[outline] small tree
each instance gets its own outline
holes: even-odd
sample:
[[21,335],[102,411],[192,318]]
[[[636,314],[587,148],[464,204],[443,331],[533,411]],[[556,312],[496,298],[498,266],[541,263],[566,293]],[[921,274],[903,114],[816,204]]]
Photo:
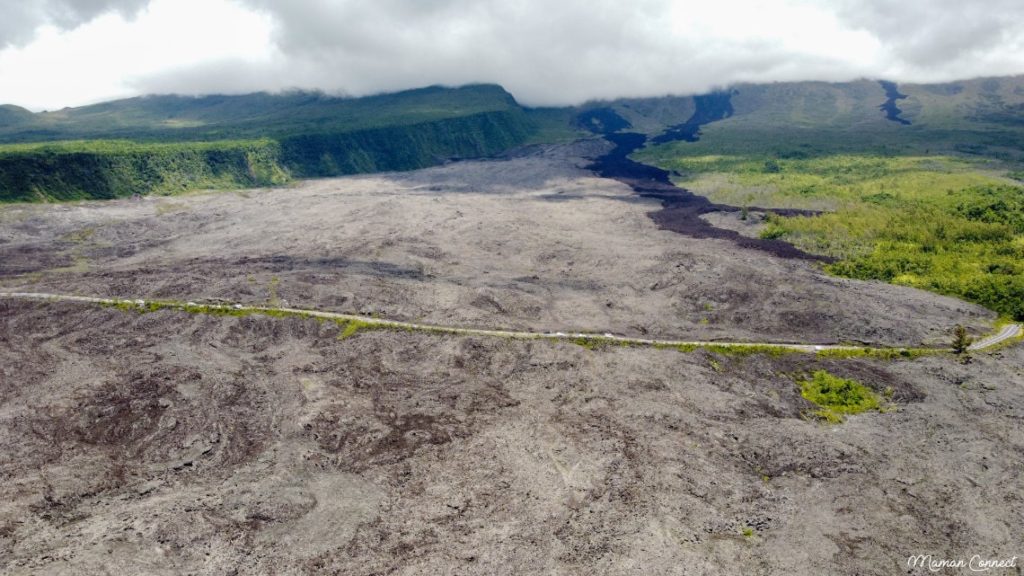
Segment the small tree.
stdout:
[[966,353],[972,342],[971,338],[967,335],[967,331],[965,327],[959,324],[954,328],[954,337],[952,345],[954,353],[958,355],[962,355]]

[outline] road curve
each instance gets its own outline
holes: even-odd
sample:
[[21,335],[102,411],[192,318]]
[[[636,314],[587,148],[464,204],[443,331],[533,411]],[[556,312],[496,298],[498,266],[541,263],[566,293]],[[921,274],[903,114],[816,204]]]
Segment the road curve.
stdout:
[[978,351],[993,347],[1006,341],[1012,339],[1019,337],[1022,333],[1022,327],[1017,324],[1009,324],[1002,327],[1002,329],[997,333],[975,341],[967,349],[971,351]]
[[[544,338],[571,341],[583,339],[596,343],[601,343],[658,347],[691,347],[772,348],[809,353],[828,351],[888,351],[913,350],[913,348],[856,346],[844,345],[782,342],[736,342],[637,338],[593,333],[537,332],[450,326],[425,324],[369,317],[359,315],[294,308],[232,304],[200,304],[176,301],[91,297],[62,294],[19,292],[0,292],[0,299],[68,302],[112,306],[129,306],[144,310],[149,307],[198,313],[213,313],[217,312],[267,314],[324,319],[346,322],[356,322],[365,326],[390,329],[461,335],[527,339]],[[982,350],[1020,335],[1021,327],[1015,324],[1006,326],[997,334],[978,341],[971,346],[971,351]],[[931,348],[926,350],[937,351],[948,350]]]

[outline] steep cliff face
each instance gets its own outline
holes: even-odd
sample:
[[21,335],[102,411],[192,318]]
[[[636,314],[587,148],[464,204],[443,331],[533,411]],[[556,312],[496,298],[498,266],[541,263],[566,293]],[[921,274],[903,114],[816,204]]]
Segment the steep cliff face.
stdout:
[[[507,92],[493,85],[452,89],[432,88],[360,99],[342,99],[311,95],[186,98],[178,97],[150,97],[40,115],[8,106],[0,110],[0,141],[26,141],[30,143],[0,145],[0,201],[54,201],[124,197],[135,194],[170,193],[206,188],[233,188],[282,184],[292,178],[321,177],[380,171],[410,170],[437,164],[453,158],[473,158],[493,155],[525,143],[538,126]],[[30,142],[49,134],[58,141]]]
[[483,112],[469,116],[413,124],[347,132],[301,135],[274,140],[168,144],[140,144],[103,142],[21,146],[0,154],[0,201],[54,201],[115,198],[137,194],[170,193],[207,188],[233,188],[276,185],[295,177],[321,177],[370,172],[408,170],[430,166],[454,158],[473,158],[493,155],[523,143],[532,131],[521,110]]
[[279,146],[271,141],[202,144],[138,145],[123,143],[101,145],[97,143],[30,148],[0,155],[0,201],[59,201],[89,199],[105,199],[151,193],[170,193],[205,188],[231,188],[279,184],[288,181],[288,173],[279,163]]
[[410,125],[388,127],[349,132],[298,135],[281,139],[281,163],[296,177],[320,177],[369,172],[407,170],[426,167],[454,158],[473,158],[490,156],[522,144],[532,132],[523,111],[507,110],[480,113],[468,116]]

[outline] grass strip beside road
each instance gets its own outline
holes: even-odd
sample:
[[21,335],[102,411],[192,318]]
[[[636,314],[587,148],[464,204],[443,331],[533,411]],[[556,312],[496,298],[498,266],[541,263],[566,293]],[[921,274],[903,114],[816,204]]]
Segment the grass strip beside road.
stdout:
[[[807,353],[834,358],[861,357],[884,359],[910,359],[930,354],[949,352],[948,348],[894,347],[882,347],[802,343],[755,342],[733,342],[638,338],[609,334],[550,332],[537,332],[424,324],[341,313],[284,307],[254,306],[239,304],[213,304],[164,300],[123,299],[40,293],[0,293],[0,298],[5,299],[82,303],[114,308],[127,312],[146,313],[162,311],[176,311],[194,314],[243,317],[253,315],[281,318],[301,318],[336,322],[340,327],[345,338],[350,337],[360,330],[384,330],[528,340],[543,339],[573,343],[591,349],[615,346],[632,346],[671,349],[687,352],[703,349],[711,352],[734,355]],[[974,347],[971,351],[978,351],[1020,336],[1020,327],[1014,324],[1003,328],[997,335],[978,341],[984,347]]]

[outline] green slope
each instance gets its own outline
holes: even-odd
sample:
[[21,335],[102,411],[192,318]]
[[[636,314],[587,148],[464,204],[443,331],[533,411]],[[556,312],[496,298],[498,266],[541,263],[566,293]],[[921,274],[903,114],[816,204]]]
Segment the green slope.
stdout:
[[114,198],[136,194],[173,193],[206,188],[234,188],[282,184],[295,177],[321,177],[370,172],[414,169],[434,165],[449,159],[491,156],[525,142],[533,129],[520,110],[476,114],[420,123],[332,133],[324,132],[271,139],[179,143],[94,140],[23,144],[0,146],[0,201],[53,201]]
[[149,193],[171,193],[204,188],[230,188],[282,184],[290,178],[280,161],[280,145],[270,140],[253,141],[227,141],[208,143],[135,143],[124,141],[84,141],[47,144],[13,145],[0,147],[0,198],[7,201],[61,201],[87,199],[105,199]]
[[201,188],[229,188],[280,184],[294,177],[312,177],[422,168],[450,159],[489,156],[523,144],[540,134],[556,134],[549,126],[568,122],[560,114],[526,111],[501,87],[484,85],[459,88],[436,87],[357,99],[346,99],[308,93],[191,98],[172,96],[144,97],[37,115],[11,110],[12,122],[0,120],[0,159],[0,201],[51,201],[118,197],[135,194],[170,193]]
[[151,141],[215,140],[276,136],[313,132],[345,132],[390,126],[416,124],[489,112],[514,110],[519,108],[513,97],[500,87],[491,85],[476,85],[457,88],[432,87],[361,98],[345,98],[307,92],[276,94],[261,93],[236,96],[148,96],[36,114],[29,121],[5,127],[0,123],[0,143],[92,139],[129,139]]
[[733,117],[705,126],[699,143],[678,142],[647,148],[636,155],[639,160],[674,171],[679,184],[720,203],[741,206],[822,210],[821,215],[793,217],[768,216],[762,236],[786,240],[806,251],[838,259],[825,268],[835,275],[907,285],[963,298],[1019,320],[1024,318],[1024,141],[1024,76],[934,85],[899,85],[899,91],[907,97],[896,102],[909,126],[888,120],[879,107],[886,99],[885,91],[873,81],[842,84],[803,83],[736,87]]
[[885,92],[878,82],[868,80],[846,83],[803,82],[735,86],[732,101],[734,113],[730,118],[704,126],[701,141],[694,143],[673,143],[660,147],[682,155],[761,153],[785,157],[835,153],[928,154],[937,152],[980,155],[1015,162],[1024,161],[1024,76],[981,79],[948,84],[918,85],[899,84],[899,91],[908,97],[896,103],[902,111],[901,117],[912,123],[908,126],[889,121],[878,107],[887,100]]
[[[137,193],[165,193],[196,188],[274,184],[290,178],[421,168],[449,159],[487,156],[524,144],[571,140],[581,134],[578,115],[607,107],[627,120],[634,130],[653,135],[685,121],[696,111],[693,97],[643,98],[591,103],[577,108],[524,109],[500,86],[476,85],[457,88],[432,87],[364,98],[343,98],[308,92],[193,97],[149,96],[36,114],[14,106],[0,106],[0,201],[114,197]],[[885,90],[874,80],[843,83],[806,82],[735,86],[732,90],[732,117],[704,126],[700,142],[664,144],[642,153],[647,160],[665,165],[675,158],[715,155],[742,155],[772,158],[809,158],[834,154],[915,155],[973,155],[1016,165],[1024,161],[1024,76],[934,85],[899,85],[906,98],[897,102],[910,126],[888,121],[879,107],[886,99]],[[2,145],[40,143],[35,149]],[[43,144],[77,140],[63,148]],[[177,148],[160,148],[172,142]]]
[[0,130],[17,127],[33,121],[34,117],[31,112],[21,107],[10,105],[0,105]]

